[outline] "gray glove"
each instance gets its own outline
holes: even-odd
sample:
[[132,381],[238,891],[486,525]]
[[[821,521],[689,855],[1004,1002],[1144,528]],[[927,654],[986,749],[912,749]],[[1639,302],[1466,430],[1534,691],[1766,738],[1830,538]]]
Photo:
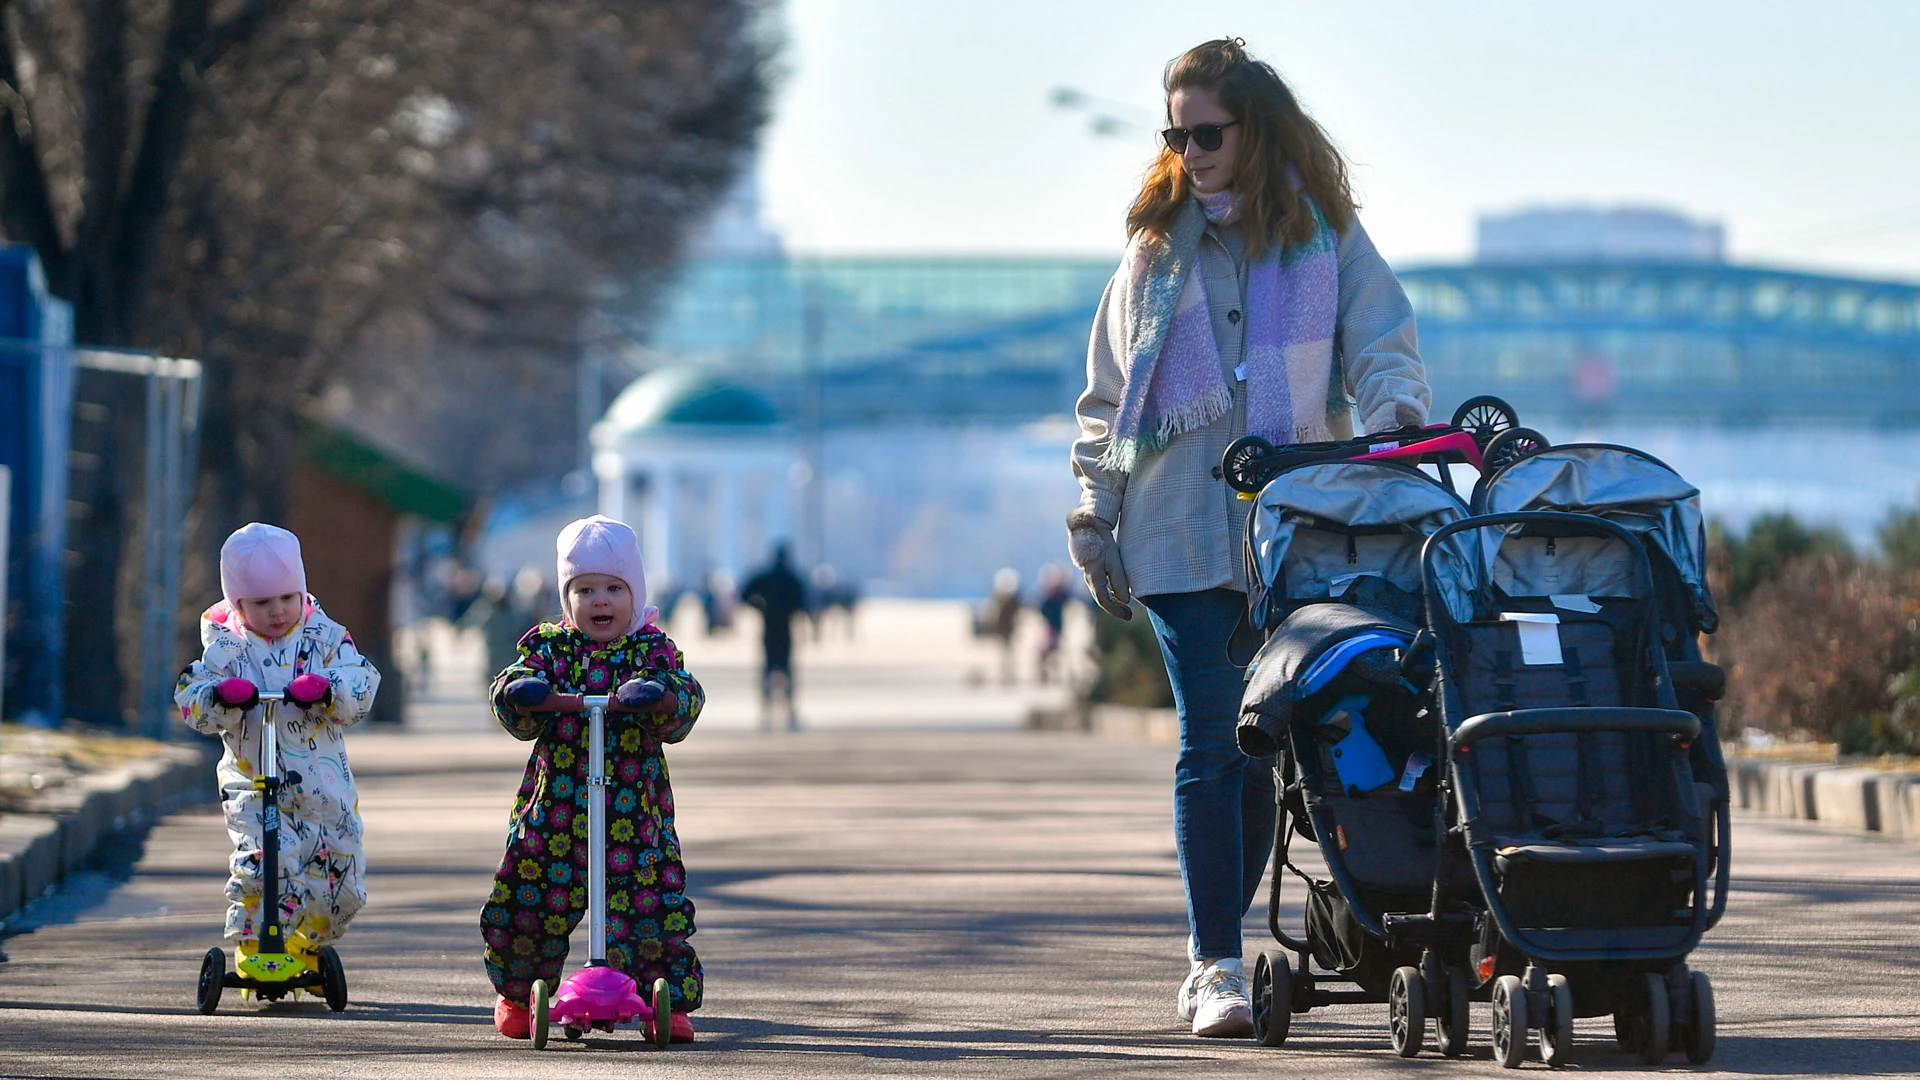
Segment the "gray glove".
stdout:
[[1123,620],[1131,620],[1131,586],[1113,535],[1113,525],[1089,514],[1077,514],[1069,518],[1069,551],[1072,562],[1084,572],[1089,591],[1097,605],[1106,612]]

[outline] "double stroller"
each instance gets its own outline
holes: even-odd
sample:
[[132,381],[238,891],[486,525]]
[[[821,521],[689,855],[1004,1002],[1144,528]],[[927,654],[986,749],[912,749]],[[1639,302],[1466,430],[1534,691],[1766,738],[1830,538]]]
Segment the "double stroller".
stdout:
[[[1408,461],[1314,461],[1261,478],[1245,546],[1251,588],[1240,657],[1251,651],[1238,735],[1244,753],[1273,761],[1280,805],[1267,921],[1280,946],[1257,956],[1251,981],[1257,1040],[1283,1046],[1293,1015],[1336,1002],[1387,1002],[1391,1043],[1403,1057],[1419,1054],[1432,1016],[1444,1056],[1466,1052],[1471,1001],[1491,1002],[1494,1058],[1516,1068],[1535,1029],[1548,1065],[1570,1061],[1574,1018],[1612,1015],[1619,1046],[1653,1065],[1677,1048],[1698,1064],[1711,1056],[1715,1034],[1711,983],[1685,960],[1725,907],[1729,834],[1727,784],[1711,712],[1723,679],[1697,652],[1697,634],[1714,629],[1697,490],[1648,454],[1600,444],[1551,447],[1535,438],[1522,454],[1486,466],[1469,503]],[[1281,924],[1281,885],[1288,872],[1306,881],[1304,932],[1297,937]],[[1325,870],[1291,858],[1295,835],[1315,846]]]

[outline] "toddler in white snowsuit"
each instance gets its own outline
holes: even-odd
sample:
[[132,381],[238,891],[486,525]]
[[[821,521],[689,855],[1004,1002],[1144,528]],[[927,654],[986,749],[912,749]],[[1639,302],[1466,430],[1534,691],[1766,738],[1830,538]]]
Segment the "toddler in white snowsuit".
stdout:
[[257,950],[261,891],[261,793],[255,790],[266,710],[258,701],[259,692],[284,692],[288,697],[275,709],[282,787],[279,848],[279,920],[289,953],[310,959],[317,947],[338,937],[366,899],[364,854],[356,788],[345,750],[343,729],[367,716],[379,685],[380,673],[360,655],[346,629],[325,615],[308,591],[298,538],[284,529],[254,522],[231,534],[221,550],[220,575],[224,599],[201,615],[204,655],[183,672],[174,697],[186,722],[197,731],[221,736],[225,751],[216,770],[233,850],[226,893],[230,902],[224,931],[244,957]]

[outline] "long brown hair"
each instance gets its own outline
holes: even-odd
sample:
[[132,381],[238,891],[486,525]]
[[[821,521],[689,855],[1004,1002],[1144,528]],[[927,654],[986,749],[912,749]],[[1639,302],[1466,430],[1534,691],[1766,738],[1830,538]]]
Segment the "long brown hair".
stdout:
[[[1345,230],[1357,209],[1350,190],[1346,162],[1322,128],[1302,110],[1295,96],[1271,66],[1248,55],[1242,39],[1226,37],[1196,46],[1168,64],[1162,81],[1167,96],[1182,88],[1214,91],[1224,109],[1242,125],[1231,187],[1242,195],[1240,214],[1249,242],[1249,258],[1256,258],[1276,239],[1282,248],[1309,241],[1318,227],[1302,195],[1310,196],[1335,231]],[[1127,215],[1128,238],[1142,232],[1156,238],[1165,236],[1192,193],[1179,155],[1163,145]]]

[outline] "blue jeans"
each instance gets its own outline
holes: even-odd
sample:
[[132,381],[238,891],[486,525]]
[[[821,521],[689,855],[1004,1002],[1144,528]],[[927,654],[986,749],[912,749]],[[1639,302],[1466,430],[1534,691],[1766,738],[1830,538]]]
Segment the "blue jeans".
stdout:
[[1186,893],[1193,960],[1242,956],[1241,920],[1261,891],[1277,818],[1271,762],[1245,757],[1236,745],[1235,732],[1243,686],[1242,672],[1226,658],[1226,643],[1246,602],[1244,593],[1223,589],[1139,597],[1151,616],[1170,677],[1179,721],[1180,745],[1175,774],[1174,819],[1176,846]]

